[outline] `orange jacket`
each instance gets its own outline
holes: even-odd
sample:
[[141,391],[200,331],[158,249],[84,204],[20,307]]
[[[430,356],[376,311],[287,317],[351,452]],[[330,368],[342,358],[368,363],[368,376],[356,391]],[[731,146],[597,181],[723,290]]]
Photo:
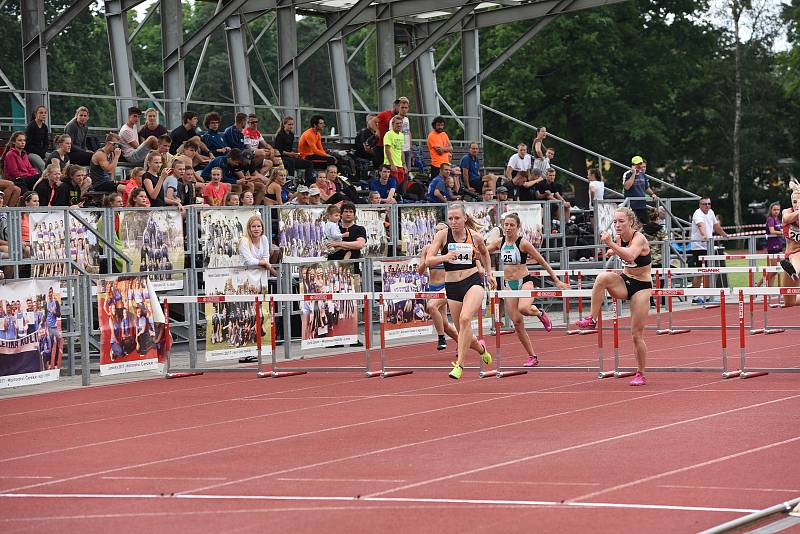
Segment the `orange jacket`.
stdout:
[[322,156],[327,156],[327,154],[323,147],[320,134],[312,127],[303,132],[298,141],[298,152],[301,158],[305,158],[310,155],[316,154]]

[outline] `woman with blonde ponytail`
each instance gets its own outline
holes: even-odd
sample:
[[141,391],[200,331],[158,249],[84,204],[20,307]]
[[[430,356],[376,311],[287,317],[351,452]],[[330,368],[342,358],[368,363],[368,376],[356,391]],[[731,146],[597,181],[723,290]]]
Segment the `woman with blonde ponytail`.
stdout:
[[641,386],[647,384],[644,375],[647,349],[644,339],[644,329],[649,311],[649,303],[652,289],[651,268],[652,260],[648,241],[639,230],[639,222],[634,211],[626,207],[616,209],[613,223],[617,236],[615,241],[607,231],[601,235],[601,241],[608,246],[607,256],[616,255],[621,259],[624,269],[622,274],[607,272],[599,274],[592,288],[591,314],[576,322],[580,329],[595,329],[606,289],[613,298],[630,301],[631,319],[631,331],[638,368],[630,386]]
[[[800,285],[798,282],[800,270],[800,182],[793,178],[789,182],[789,187],[792,191],[791,198],[791,207],[784,209],[782,213],[782,222],[786,245],[784,253],[784,258],[779,263],[792,281],[791,283],[787,280],[786,284],[795,286]],[[785,306],[794,306],[798,304],[798,295],[784,295],[784,302]]]

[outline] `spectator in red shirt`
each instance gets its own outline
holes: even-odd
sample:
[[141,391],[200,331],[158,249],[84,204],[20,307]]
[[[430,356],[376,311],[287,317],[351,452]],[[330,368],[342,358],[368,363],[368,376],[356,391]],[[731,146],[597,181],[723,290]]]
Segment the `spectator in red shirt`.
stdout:
[[[30,190],[38,179],[39,173],[35,167],[31,163],[25,150],[26,142],[26,136],[24,132],[19,131],[13,133],[6,147],[2,157],[3,169],[3,175],[6,181],[10,181],[20,189]],[[7,204],[15,206],[16,198],[9,197]]]
[[400,105],[402,101],[408,102],[407,98],[402,97],[397,99],[393,103],[393,107],[378,113],[377,117],[378,139],[378,146],[383,147],[383,139],[386,133],[390,130],[392,118],[398,114]]

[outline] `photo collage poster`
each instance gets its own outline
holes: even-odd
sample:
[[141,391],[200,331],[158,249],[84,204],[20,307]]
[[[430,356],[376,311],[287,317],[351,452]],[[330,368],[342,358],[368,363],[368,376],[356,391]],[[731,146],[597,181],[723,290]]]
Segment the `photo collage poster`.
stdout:
[[8,281],[0,285],[0,389],[10,387],[38,384],[58,380],[62,363],[64,339],[62,327],[61,296],[57,281],[28,279],[20,281]]
[[301,349],[305,350],[340,345],[354,344],[358,342],[358,307],[360,303],[355,300],[326,300],[323,295],[339,293],[361,292],[361,278],[355,271],[356,264],[335,261],[326,261],[326,262],[302,265],[299,270],[300,284],[300,291],[305,300],[301,303],[302,315],[302,334]]
[[504,203],[504,213],[516,213],[519,217],[521,222],[520,235],[525,239],[531,242],[535,247],[541,244],[543,236],[543,208],[541,204]]
[[[257,331],[255,302],[205,302],[206,326],[206,340],[205,361],[215,361],[253,357],[257,357]],[[268,282],[268,272],[260,269],[216,269],[205,271],[204,275],[206,296],[225,295],[262,295],[260,304],[262,357],[272,355],[271,328],[271,319],[269,311]]]
[[495,239],[502,233],[495,229],[498,227],[497,218],[497,205],[486,203],[464,203],[466,213],[480,226],[479,231],[484,241],[488,243],[491,239]]
[[131,260],[131,273],[153,273],[148,276],[156,290],[168,290],[181,289],[183,285],[183,275],[179,273],[157,272],[161,271],[180,270],[184,268],[184,239],[182,218],[179,211],[122,210],[119,214],[120,237],[123,251]]
[[424,246],[432,242],[435,234],[435,226],[440,222],[445,222],[445,206],[411,206],[403,205],[398,207],[398,221],[400,232],[400,256],[418,256]]
[[246,209],[206,209],[200,210],[201,235],[199,240],[203,259],[203,266],[210,269],[242,266],[243,262],[239,250],[240,241],[246,234],[247,221],[253,216],[262,216],[258,210],[245,208]]
[[390,222],[390,209],[386,207],[371,208],[357,207],[356,212],[356,224],[364,227],[367,235],[367,246],[362,252],[362,257],[384,257],[388,254]]
[[[97,236],[74,217],[69,216],[69,236],[65,235],[63,212],[38,213],[22,214],[22,224],[27,218],[30,238],[29,243],[23,245],[30,258],[37,260],[62,260],[69,257],[77,265],[90,274],[99,274],[99,250]],[[32,278],[66,276],[66,265],[62,263],[41,263],[32,265]],[[95,230],[102,215],[101,211],[80,210],[79,215]],[[68,246],[65,242],[65,236],[69,239]]]
[[159,363],[163,363],[170,348],[171,340],[166,330],[164,313],[158,300],[153,284],[144,276],[121,276],[101,279],[98,284],[98,316],[101,335],[100,346],[100,372],[101,376],[159,369]]
[[599,237],[603,232],[607,232],[611,235],[616,236],[613,222],[615,213],[620,203],[610,202],[597,202],[595,217],[597,228],[597,236]]
[[327,256],[328,251],[323,242],[323,235],[322,226],[325,221],[326,206],[318,207],[299,207],[279,208],[278,213],[279,218],[278,229],[279,234],[278,245],[283,251],[283,260],[289,262],[306,261],[310,259],[324,260]]
[[[429,334],[433,333],[433,324],[430,316],[427,311],[427,300],[423,298],[410,298],[406,299],[385,299],[384,324],[385,336],[386,340]],[[405,260],[389,260],[381,262],[382,292],[400,292],[423,293],[427,291],[428,283],[428,273],[418,274],[419,258],[413,258]]]

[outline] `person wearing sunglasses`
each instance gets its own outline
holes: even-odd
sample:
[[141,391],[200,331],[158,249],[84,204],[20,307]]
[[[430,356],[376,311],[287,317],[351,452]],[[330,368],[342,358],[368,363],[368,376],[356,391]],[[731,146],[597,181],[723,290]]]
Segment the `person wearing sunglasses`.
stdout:
[[[692,216],[691,237],[691,247],[688,267],[702,267],[700,257],[709,253],[709,240],[715,233],[724,237],[728,237],[727,233],[721,227],[711,206],[711,202],[708,197],[704,197],[699,202],[699,206]],[[702,282],[705,288],[709,286],[707,277],[695,277],[692,283],[693,287],[700,287]],[[706,300],[702,297],[696,297],[692,302],[703,304]]]

